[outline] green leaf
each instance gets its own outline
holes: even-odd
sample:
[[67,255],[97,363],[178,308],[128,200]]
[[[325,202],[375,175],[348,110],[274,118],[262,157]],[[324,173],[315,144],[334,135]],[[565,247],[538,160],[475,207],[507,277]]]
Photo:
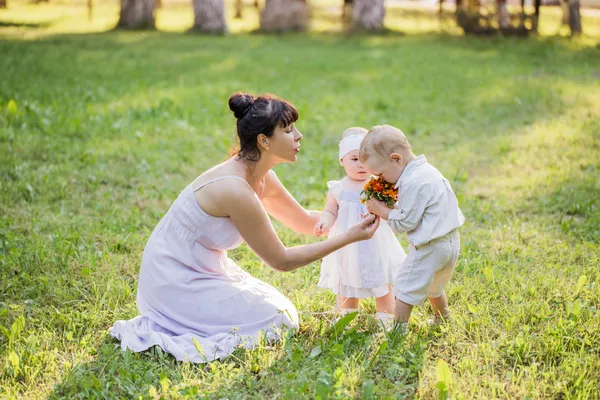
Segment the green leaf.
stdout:
[[13,369],[15,377],[19,372],[20,361],[19,356],[13,351],[11,351],[8,356],[8,359]]
[[317,399],[326,400],[329,398],[329,393],[331,392],[331,388],[330,384],[327,379],[323,378],[325,377],[321,377],[317,379],[316,385]]
[[344,329],[351,321],[355,319],[358,314],[357,310],[356,312],[349,313],[344,316],[338,320],[335,324],[332,329],[334,333],[334,335],[337,335],[344,330]]
[[436,366],[436,378],[439,383],[443,383],[448,388],[452,385],[452,373],[447,363],[443,359],[439,359]]
[[13,98],[7,103],[6,110],[7,114],[10,115],[16,115],[18,108],[16,103]]
[[363,382],[362,389],[362,398],[365,399],[370,399],[374,398],[375,386],[373,380],[368,379]]
[[577,300],[571,303],[567,304],[567,310],[569,314],[570,317],[575,317],[570,319],[576,320],[581,316],[583,308],[583,305],[580,299],[577,299]]
[[321,346],[317,345],[311,351],[309,355],[310,358],[314,358],[318,356],[322,353],[322,349]]
[[374,363],[377,358],[382,352],[386,350],[389,345],[389,343],[386,339],[386,341],[382,342],[374,356],[372,358],[369,365],[370,369],[372,367]]
[[439,398],[444,400],[448,398],[448,389],[445,383],[441,382],[438,382],[436,385],[439,391]]
[[16,340],[23,330],[25,324],[25,320],[24,316],[21,316],[15,320],[12,325],[10,331],[10,335],[9,339],[13,342]]
[[166,375],[167,374],[161,373],[160,381],[159,382],[164,396],[165,395],[168,393],[170,385],[170,381]]
[[201,345],[195,338],[192,338],[192,339],[194,346],[199,353],[200,353],[203,358],[206,358]]
[[293,363],[298,363],[303,360],[302,359],[303,357],[301,349],[297,348],[296,348],[293,353],[291,358]]
[[581,275],[578,280],[576,292],[580,292],[586,284],[588,280],[588,279],[586,275]]
[[481,270],[486,278],[487,282],[489,283],[493,281],[493,271],[491,267],[486,267]]
[[2,332],[6,337],[9,341],[11,338],[10,333],[8,329],[1,325],[0,326],[0,332]]

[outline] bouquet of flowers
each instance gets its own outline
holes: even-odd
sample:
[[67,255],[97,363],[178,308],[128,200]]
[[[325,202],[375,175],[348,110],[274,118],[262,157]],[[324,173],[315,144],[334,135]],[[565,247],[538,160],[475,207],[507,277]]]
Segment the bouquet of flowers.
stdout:
[[390,183],[384,180],[380,177],[372,177],[365,185],[363,190],[361,192],[361,203],[365,204],[369,200],[373,198],[377,200],[382,201],[390,208],[393,208],[398,198],[398,190],[393,183]]

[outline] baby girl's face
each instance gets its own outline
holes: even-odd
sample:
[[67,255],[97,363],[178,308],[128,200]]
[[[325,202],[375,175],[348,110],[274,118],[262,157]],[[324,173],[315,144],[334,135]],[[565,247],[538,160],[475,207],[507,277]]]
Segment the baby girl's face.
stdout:
[[345,170],[347,175],[352,179],[360,181],[367,180],[369,177],[369,175],[362,164],[359,159],[359,150],[354,150],[346,154],[342,159],[341,163]]

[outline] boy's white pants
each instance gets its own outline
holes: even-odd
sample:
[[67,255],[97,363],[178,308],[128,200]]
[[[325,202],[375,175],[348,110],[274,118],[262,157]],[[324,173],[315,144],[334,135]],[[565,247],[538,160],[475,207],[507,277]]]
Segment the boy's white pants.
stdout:
[[460,239],[457,229],[444,236],[417,247],[410,245],[409,252],[394,281],[394,296],[403,302],[414,306],[422,304],[426,298],[436,298],[442,295],[445,287],[449,281],[457,263],[460,246]]

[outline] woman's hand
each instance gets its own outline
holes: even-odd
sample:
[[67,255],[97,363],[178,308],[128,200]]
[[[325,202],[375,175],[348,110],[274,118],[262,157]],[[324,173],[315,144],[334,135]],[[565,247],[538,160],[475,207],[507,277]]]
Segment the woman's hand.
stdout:
[[378,228],[380,223],[380,218],[377,216],[372,214],[367,216],[358,223],[348,229],[346,233],[351,241],[354,242],[369,239],[373,237]]

